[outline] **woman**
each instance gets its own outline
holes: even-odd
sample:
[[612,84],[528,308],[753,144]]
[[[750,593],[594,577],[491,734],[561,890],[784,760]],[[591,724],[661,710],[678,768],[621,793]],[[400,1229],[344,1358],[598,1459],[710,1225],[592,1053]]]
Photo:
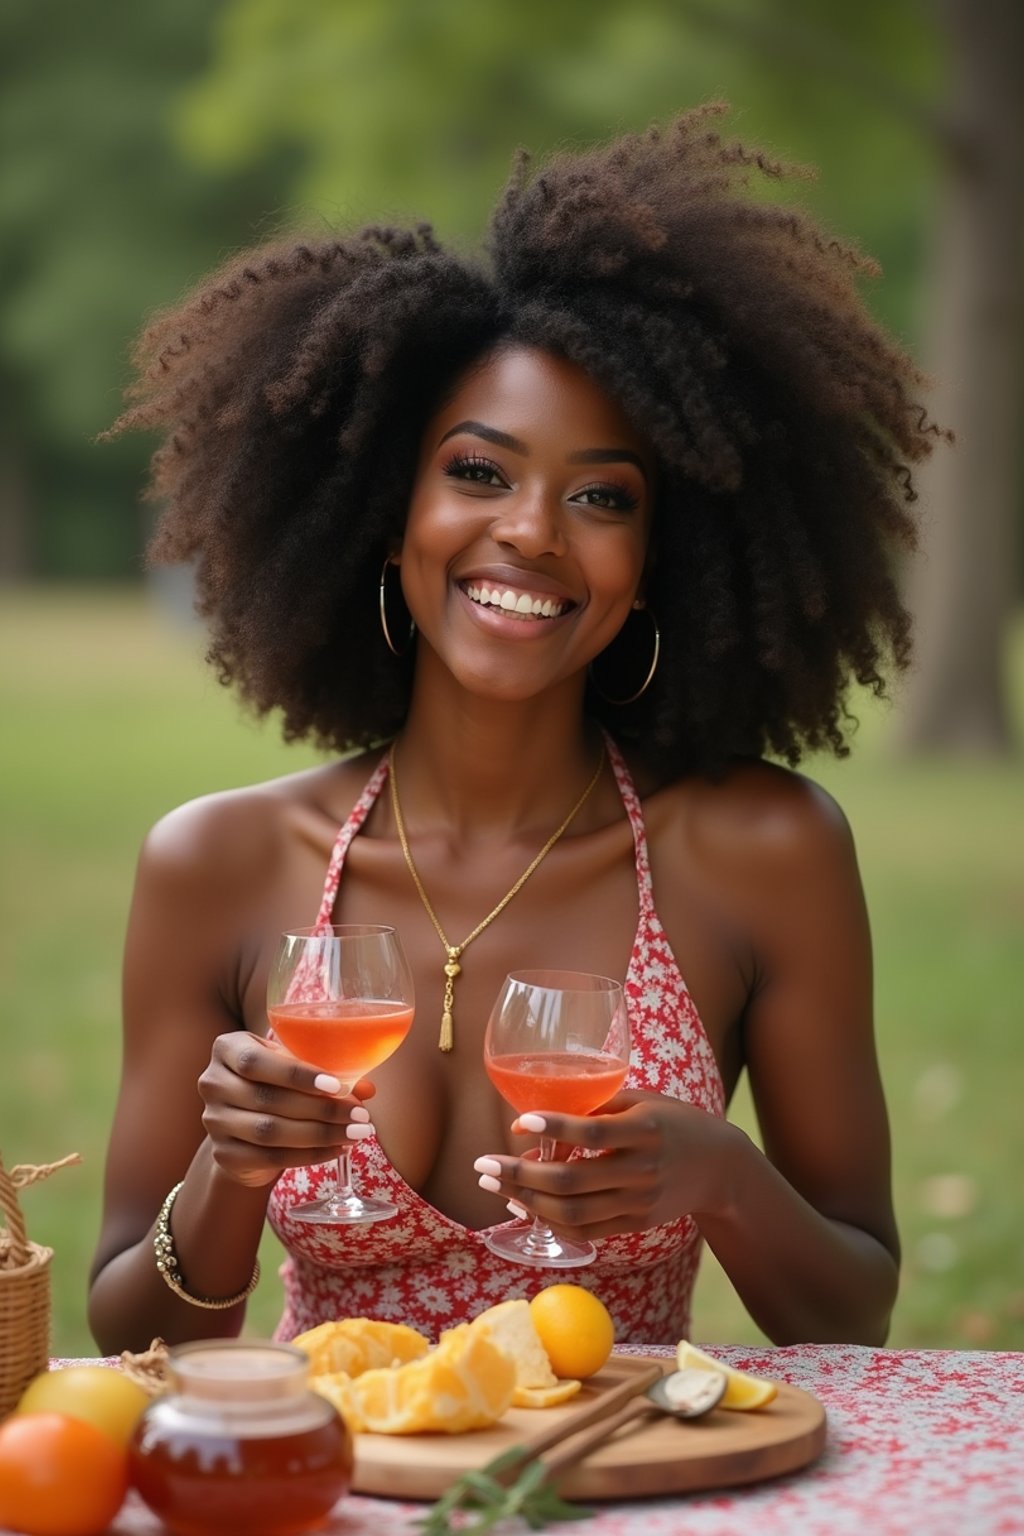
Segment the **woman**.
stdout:
[[[507,1202],[599,1244],[598,1261],[571,1276],[607,1300],[621,1341],[673,1342],[686,1332],[700,1240],[709,1242],[753,1317],[773,1340],[882,1341],[898,1283],[886,1113],[872,1040],[870,939],[850,830],[830,797],[792,770],[806,748],[842,752],[848,679],[882,690],[884,663],[906,664],[909,626],[890,573],[894,547],[911,543],[909,463],[927,452],[933,436],[913,398],[915,368],[866,318],[852,279],[867,264],[792,211],[753,202],[744,186],[752,165],[774,177],[780,168],[717,136],[708,107],[658,131],[515,174],[495,212],[486,264],[443,251],[424,227],[304,245],[286,241],[235,260],[143,335],[136,400],[117,426],[162,429],[153,486],[164,504],[154,557],[195,561],[214,665],[260,713],[281,709],[286,737],[312,739],[335,754],[322,767],[184,805],[155,826],[141,857],[126,949],[124,1074],[109,1150],[104,1220],[91,1282],[91,1326],[104,1350],[240,1329],[267,1213],[289,1251],[282,1338],[339,1314],[370,1314],[438,1330],[505,1296],[531,1294],[553,1277],[490,1255],[480,1231],[508,1219]],[[597,1117],[546,1116],[563,1157],[542,1167],[483,1073],[482,1027],[505,972],[535,965],[611,974],[625,980],[635,1047],[625,1090]],[[266,1038],[266,971],[279,932],[319,921],[394,923],[416,974],[417,1021],[402,1048],[352,1095]],[[307,1229],[288,1216],[345,1143],[354,1144],[357,1182],[394,1195],[400,1216],[370,1227]],[[757,1105],[764,1153],[723,1116],[744,1068]],[[464,939],[451,1040],[439,1040],[448,947]]]

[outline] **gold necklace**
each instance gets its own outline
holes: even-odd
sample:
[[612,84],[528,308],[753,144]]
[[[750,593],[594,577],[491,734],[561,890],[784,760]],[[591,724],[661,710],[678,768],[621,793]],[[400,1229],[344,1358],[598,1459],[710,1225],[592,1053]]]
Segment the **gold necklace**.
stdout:
[[446,952],[444,997],[438,1047],[443,1052],[451,1051],[453,1044],[453,1020],[454,982],[461,972],[460,957],[471,942],[487,928],[515,896],[567,829],[596,786],[604,764],[605,749],[603,743],[596,767],[588,784],[563,821],[501,900],[459,945],[451,945],[425,890],[411,854],[400,806],[393,744],[389,754],[389,787],[395,821],[404,858],[420,898]]

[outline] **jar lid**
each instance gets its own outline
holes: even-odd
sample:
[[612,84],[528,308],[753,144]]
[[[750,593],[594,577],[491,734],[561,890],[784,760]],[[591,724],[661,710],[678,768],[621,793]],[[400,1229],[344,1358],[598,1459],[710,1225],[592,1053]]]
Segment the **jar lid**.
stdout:
[[236,1400],[242,1394],[248,1402],[269,1401],[302,1394],[306,1391],[309,1361],[305,1353],[292,1346],[266,1341],[231,1339],[212,1339],[175,1346],[169,1351],[168,1364],[173,1376],[184,1390],[208,1400]]

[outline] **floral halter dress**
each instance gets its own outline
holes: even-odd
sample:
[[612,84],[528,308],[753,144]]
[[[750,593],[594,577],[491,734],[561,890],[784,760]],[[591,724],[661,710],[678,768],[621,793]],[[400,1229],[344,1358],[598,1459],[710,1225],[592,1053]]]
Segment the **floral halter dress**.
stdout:
[[[484,1246],[484,1232],[464,1226],[431,1205],[393,1168],[376,1136],[352,1145],[353,1177],[362,1193],[391,1201],[400,1209],[396,1218],[370,1225],[315,1226],[291,1219],[290,1207],[327,1192],[335,1173],[332,1162],[286,1170],[274,1184],[267,1219],[288,1253],[281,1269],[286,1305],[275,1336],[286,1340],[325,1321],[347,1316],[365,1316],[412,1325],[431,1337],[501,1300],[534,1295],[560,1273],[507,1263]],[[633,833],[640,915],[624,987],[631,1028],[631,1062],[625,1086],[673,1096],[719,1116],[725,1112],[724,1088],[712,1049],[656,912],[641,803],[619,750],[608,738],[609,758]],[[691,1297],[702,1243],[693,1219],[686,1216],[644,1231],[597,1240],[598,1258],[588,1267],[572,1271],[572,1281],[598,1294],[614,1317],[617,1343],[672,1344],[689,1333]],[[327,871],[318,924],[330,924],[348,848],[387,781],[388,757],[384,756],[340,831]]]

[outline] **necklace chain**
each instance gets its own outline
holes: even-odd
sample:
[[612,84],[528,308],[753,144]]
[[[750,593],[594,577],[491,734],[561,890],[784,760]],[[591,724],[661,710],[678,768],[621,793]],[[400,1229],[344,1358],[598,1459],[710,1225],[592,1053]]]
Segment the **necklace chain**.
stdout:
[[389,780],[390,796],[398,835],[405,861],[420,898],[446,952],[444,997],[438,1047],[443,1052],[451,1051],[454,1042],[453,1027],[454,983],[461,972],[460,958],[465,950],[501,913],[530,877],[568,828],[596,786],[604,764],[605,749],[603,743],[596,767],[587,785],[567,815],[516,881],[497,904],[458,945],[450,943],[424,887],[411,853],[400,805],[393,744],[389,754]]

